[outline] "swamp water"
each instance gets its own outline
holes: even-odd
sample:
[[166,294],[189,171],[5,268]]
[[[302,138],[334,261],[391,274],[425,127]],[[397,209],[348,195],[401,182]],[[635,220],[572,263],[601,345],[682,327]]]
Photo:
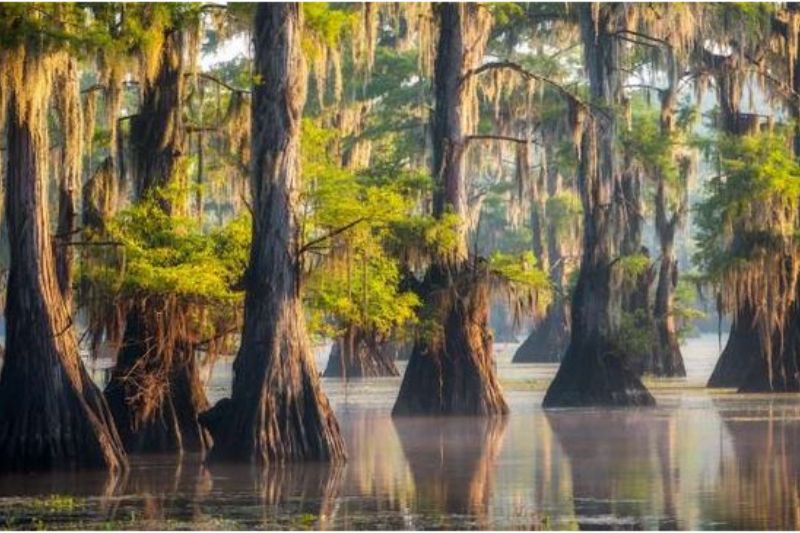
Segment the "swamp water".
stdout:
[[[123,479],[110,479],[99,473],[0,476],[0,526],[19,528],[161,528],[428,529],[432,528],[547,529],[797,529],[800,525],[800,395],[739,395],[702,389],[718,354],[717,337],[711,335],[689,340],[684,348],[690,378],[648,382],[658,401],[658,408],[641,410],[581,409],[543,411],[539,405],[556,365],[510,364],[515,345],[496,345],[498,368],[513,413],[506,420],[456,419],[392,419],[389,414],[401,380],[397,378],[357,381],[322,380],[346,438],[349,462],[336,468],[317,464],[276,467],[260,472],[245,466],[203,466],[196,457],[184,457],[182,464],[170,457],[134,458],[132,471]],[[231,361],[217,365],[208,393],[212,401],[225,394]]]

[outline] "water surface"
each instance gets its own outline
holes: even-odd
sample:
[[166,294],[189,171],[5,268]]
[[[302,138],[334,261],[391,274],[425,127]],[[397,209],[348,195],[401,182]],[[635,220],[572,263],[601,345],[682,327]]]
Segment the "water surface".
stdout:
[[[498,367],[513,414],[503,420],[414,418],[393,420],[389,415],[400,382],[399,378],[358,381],[323,380],[346,438],[349,462],[337,467],[315,464],[270,468],[262,471],[245,466],[203,466],[198,457],[188,456],[181,463],[170,457],[135,458],[131,473],[122,480],[97,473],[0,477],[0,524],[8,527],[119,528],[221,528],[428,529],[432,528],[547,529],[798,529],[800,519],[800,395],[736,395],[729,392],[709,392],[701,387],[717,357],[717,336],[691,339],[685,349],[689,378],[649,382],[659,404],[655,409],[576,409],[543,411],[539,406],[555,365],[510,365],[513,345],[497,345]],[[230,374],[227,363],[215,369],[208,393],[214,399],[224,394]]]

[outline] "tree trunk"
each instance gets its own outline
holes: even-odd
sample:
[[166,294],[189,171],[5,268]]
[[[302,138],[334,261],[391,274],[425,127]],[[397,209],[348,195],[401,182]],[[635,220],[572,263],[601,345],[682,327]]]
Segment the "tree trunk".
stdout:
[[392,415],[496,415],[508,413],[508,408],[496,376],[492,354],[492,338],[488,329],[489,291],[486,270],[477,260],[474,266],[467,259],[467,214],[464,152],[466,131],[474,126],[475,111],[472,107],[476,81],[464,75],[481,62],[490,27],[489,15],[478,5],[443,3],[436,6],[440,32],[434,68],[435,108],[432,120],[434,152],[433,157],[433,173],[438,180],[434,198],[434,215],[441,218],[448,210],[460,217],[457,246],[449,258],[437,258],[429,269],[424,282],[428,308],[435,314],[439,328],[434,332],[423,335],[416,340]]
[[297,220],[297,198],[300,188],[299,156],[300,124],[306,93],[306,71],[301,48],[302,11],[297,3],[258,4],[254,30],[256,84],[253,91],[252,121],[253,135],[251,190],[253,214],[253,231],[246,285],[245,315],[240,348],[234,363],[234,377],[231,398],[221,401],[202,418],[215,439],[210,458],[220,460],[255,461],[262,464],[303,460],[340,461],[346,456],[338,425],[327,399],[322,392],[308,341],[299,289],[299,236]]
[[613,111],[619,84],[618,73],[618,44],[615,34],[616,5],[601,5],[596,13],[591,5],[579,5],[579,11],[585,58],[593,101],[609,110],[608,116],[582,116],[587,110],[576,109],[577,104],[571,103],[574,124],[586,121],[580,128],[578,182],[584,213],[583,227],[584,235],[580,270],[572,302],[571,335],[570,342],[558,371],[545,396],[543,406],[548,407],[588,405],[651,405],[655,402],[618,347],[618,334],[621,315],[619,276],[614,270],[613,260],[620,247],[614,241],[614,216],[620,216],[610,207],[619,172],[616,154],[617,130]]
[[[784,254],[784,277],[790,283],[794,282],[795,287],[783,287],[782,292],[794,290],[794,300],[788,307],[782,320],[782,325],[771,332],[771,342],[760,342],[761,357],[756,357],[750,366],[749,370],[738,384],[740,392],[795,392],[800,390],[800,286],[797,279],[793,279],[797,259],[790,254]],[[800,123],[797,122],[800,117],[800,104],[795,97],[789,97],[787,103],[789,113],[795,122],[794,126],[793,147],[795,159],[800,158]],[[793,75],[790,81],[794,94],[800,91],[800,58],[794,57]],[[797,17],[796,13],[800,7],[797,3],[791,3],[787,6],[792,17]],[[794,40],[800,37],[800,32],[796,31],[796,24],[785,25],[786,31],[795,31]],[[792,40],[787,33],[787,41]]]
[[[565,263],[568,253],[568,243],[571,239],[566,234],[563,220],[557,221],[554,216],[547,216],[547,238],[550,280],[554,289],[554,298],[548,307],[543,318],[535,324],[532,332],[518,348],[512,359],[512,363],[554,363],[560,361],[569,342],[570,330],[570,314],[567,290],[567,271]],[[544,140],[545,160],[547,168],[547,194],[551,200],[561,193],[562,179],[555,162],[555,149],[558,141],[554,132],[546,131]]]
[[736,316],[731,326],[730,335],[725,347],[718,360],[707,384],[711,388],[722,388],[739,387],[743,384],[753,365],[761,359],[762,349],[760,341],[760,337],[755,320],[754,311],[749,304],[736,311]]
[[81,361],[71,319],[58,285],[48,220],[46,194],[48,149],[47,114],[52,56],[43,56],[36,52],[37,43],[26,43],[25,47],[8,53],[4,67],[19,73],[10,90],[7,120],[7,142],[6,205],[10,247],[10,268],[6,309],[7,340],[5,357],[0,378],[0,470],[42,470],[77,467],[104,467],[117,472],[126,467],[126,459],[103,396],[92,382]]
[[569,309],[567,300],[558,296],[549,306],[543,319],[536,323],[532,332],[516,350],[512,360],[513,363],[556,363],[560,361],[569,340]]
[[55,250],[56,271],[59,288],[69,310],[72,304],[72,275],[74,256],[73,247],[61,244],[71,241],[76,225],[76,197],[82,174],[82,142],[83,138],[79,78],[77,59],[69,58],[57,74],[55,81],[55,106],[59,118],[62,141],[58,187],[58,213],[56,229]]
[[[130,140],[134,191],[136,199],[142,199],[165,188],[186,186],[185,161],[187,142],[186,130],[183,118],[183,103],[185,99],[184,66],[185,32],[177,28],[165,30],[159,69],[154,80],[145,84],[139,113],[131,119]],[[176,202],[160,193],[158,200],[166,212],[171,213],[176,209],[181,214],[185,209],[185,201]],[[174,194],[185,195],[185,191],[170,191]]]
[[661,248],[661,258],[654,305],[655,343],[653,347],[652,364],[647,370],[656,376],[667,377],[685,377],[686,373],[678,340],[672,308],[678,276],[677,263],[674,253],[674,236],[681,209],[668,221],[666,217],[666,207],[665,181],[663,176],[659,176],[656,197],[656,228]]
[[[741,387],[755,362],[768,356],[764,351],[758,326],[756,308],[752,302],[745,302],[735,313],[727,343],[708,381],[707,387]],[[721,126],[722,130],[729,135],[744,135],[752,131],[754,123],[743,119],[740,111],[741,87],[742,83],[735,62],[736,54],[722,63],[716,77]]]
[[323,377],[348,379],[353,378],[399,376],[399,372],[392,358],[382,347],[375,335],[371,336],[360,331],[358,327],[350,326],[342,337],[338,338],[332,345],[328,361]]
[[194,350],[179,341],[169,349],[159,345],[157,339],[159,327],[180,327],[167,318],[164,324],[157,324],[158,318],[150,315],[156,307],[168,317],[179,316],[166,310],[166,306],[152,296],[142,307],[128,311],[121,347],[117,357],[117,363],[104,392],[126,450],[131,453],[162,453],[205,452],[210,445],[208,432],[199,424],[199,413],[207,409],[208,404],[199,374]]
[[[674,251],[674,241],[676,230],[684,217],[686,197],[682,198],[672,214],[668,217],[667,179],[663,172],[659,170],[656,180],[655,215],[655,225],[660,247],[661,256],[653,312],[653,321],[655,329],[655,342],[652,353],[652,363],[648,371],[657,376],[666,377],[685,377],[686,373],[673,315],[674,292],[678,282],[678,266]],[[674,129],[674,113],[677,102],[677,87],[679,82],[680,70],[672,48],[666,48],[667,59],[668,88],[662,95],[661,103],[660,126],[662,135],[670,136]],[[680,169],[681,187],[687,187],[688,176]]]
[[[148,297],[128,305],[122,342],[115,367],[105,393],[126,448],[132,452],[204,452],[208,446],[208,438],[198,421],[199,413],[208,407],[193,350],[185,341],[154,325],[165,308],[181,311],[160,298]],[[154,193],[161,208],[168,213],[184,211],[185,204],[180,187],[185,185],[185,168],[186,130],[183,122],[184,80],[184,32],[176,27],[165,31],[160,66],[155,79],[145,83],[140,111],[131,121],[132,174],[136,198],[141,201]],[[179,330],[183,314],[178,312],[172,315],[176,323],[165,325],[166,329]]]

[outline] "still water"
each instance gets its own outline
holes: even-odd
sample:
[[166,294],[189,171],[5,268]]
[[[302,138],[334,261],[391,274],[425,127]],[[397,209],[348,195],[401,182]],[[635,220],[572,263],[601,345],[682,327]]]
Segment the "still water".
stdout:
[[[650,383],[659,407],[639,410],[580,409],[543,411],[539,406],[555,365],[510,365],[514,345],[497,345],[498,367],[513,412],[506,420],[454,419],[390,419],[390,410],[399,385],[399,378],[344,383],[324,380],[347,442],[349,461],[339,468],[316,464],[258,470],[247,467],[204,467],[196,457],[185,457],[181,464],[169,457],[136,458],[131,472],[122,480],[95,473],[0,477],[0,526],[22,528],[175,528],[428,529],[432,528],[547,529],[795,529],[800,528],[800,395],[737,395],[703,390],[702,384],[710,372],[719,349],[715,335],[689,340],[684,348],[690,377]],[[224,394],[230,367],[223,365],[216,369],[208,392],[213,399]]]

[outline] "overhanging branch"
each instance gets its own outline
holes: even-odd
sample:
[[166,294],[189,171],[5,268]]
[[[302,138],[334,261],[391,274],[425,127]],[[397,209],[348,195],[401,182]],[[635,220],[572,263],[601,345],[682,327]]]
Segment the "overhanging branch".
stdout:
[[608,113],[604,110],[582,100],[576,95],[559,83],[544,76],[531,72],[520,65],[516,63],[508,61],[499,61],[486,63],[474,69],[469,70],[463,75],[459,81],[460,86],[470,78],[481,74],[491,70],[506,69],[517,73],[524,78],[538,81],[552,87],[569,101],[586,109],[591,108],[599,111],[608,117]]
[[343,226],[335,229],[318,238],[312,240],[303,245],[298,251],[298,255],[307,251],[316,245],[324,241],[332,238],[344,232],[365,220],[365,217],[361,217]]

